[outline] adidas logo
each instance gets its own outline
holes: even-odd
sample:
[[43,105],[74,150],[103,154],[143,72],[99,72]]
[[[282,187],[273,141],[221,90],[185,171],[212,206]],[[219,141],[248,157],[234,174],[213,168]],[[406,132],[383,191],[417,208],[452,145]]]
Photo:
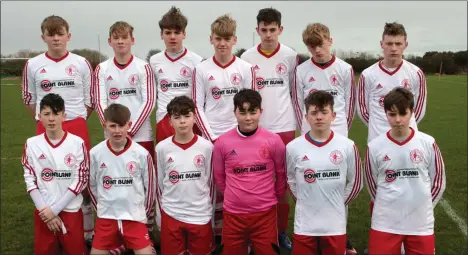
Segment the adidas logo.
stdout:
[[377,89],[382,89],[384,87],[380,84],[378,84]]
[[315,82],[315,81],[314,77],[310,77],[309,82]]
[[167,162],[168,163],[172,163],[173,161],[172,157],[170,157]]
[[40,73],[47,73],[47,71],[43,68]]
[[112,76],[109,75],[107,79],[108,80],[113,80]]
[[101,168],[107,168],[106,164],[103,162],[100,167]]
[[41,154],[39,158],[41,160],[42,159],[46,159],[44,155],[45,154]]
[[306,154],[302,159],[302,161],[306,161],[310,159],[308,158]]
[[158,72],[159,73],[163,73],[163,70],[160,68]]
[[387,156],[389,155],[385,155],[384,159],[382,160],[384,161],[388,161],[391,159]]
[[257,64],[254,68],[254,69],[259,70],[260,69]]
[[234,150],[232,150],[230,154],[231,155],[237,155],[236,151]]
[[215,80],[213,76],[209,76],[211,77],[208,79],[210,81]]

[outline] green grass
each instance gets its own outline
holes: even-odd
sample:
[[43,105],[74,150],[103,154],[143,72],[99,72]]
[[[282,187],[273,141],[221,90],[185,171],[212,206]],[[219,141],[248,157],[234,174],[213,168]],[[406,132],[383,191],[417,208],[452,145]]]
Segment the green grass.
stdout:
[[[20,80],[2,80],[1,93],[1,193],[0,211],[1,229],[1,254],[33,254],[33,210],[34,206],[25,188],[23,177],[23,171],[20,160],[23,146],[25,139],[35,134],[35,123],[22,104]],[[436,138],[443,155],[446,167],[447,187],[443,198],[449,202],[455,212],[466,221],[467,217],[467,76],[442,76],[440,80],[435,76],[427,76],[428,90],[428,102],[426,114],[419,126],[420,130],[429,134]],[[436,244],[437,254],[468,254],[467,241],[454,222],[450,218],[440,206],[435,209],[436,221]],[[369,197],[365,187],[356,200],[349,206],[348,235],[354,245],[360,253],[366,248],[370,226]],[[367,133],[367,129],[356,116],[349,136],[357,143],[362,155],[364,151]],[[95,112],[88,122],[92,145],[97,144],[102,138],[103,133]],[[294,205],[291,201],[289,235],[293,229]],[[154,111],[151,119],[154,125]]]

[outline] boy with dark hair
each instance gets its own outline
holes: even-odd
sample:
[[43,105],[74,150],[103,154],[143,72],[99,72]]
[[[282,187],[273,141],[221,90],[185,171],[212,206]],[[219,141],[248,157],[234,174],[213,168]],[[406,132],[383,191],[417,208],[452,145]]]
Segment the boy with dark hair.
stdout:
[[34,254],[85,254],[85,244],[83,224],[83,213],[80,207],[83,201],[81,192],[87,186],[89,166],[89,155],[84,141],[79,137],[63,130],[62,125],[66,118],[64,100],[59,94],[49,93],[42,98],[38,107],[39,111],[38,117],[45,129],[45,133],[26,139],[22,160],[22,164],[24,168],[24,177],[28,191],[35,205],[34,218]]
[[285,146],[280,137],[258,125],[262,110],[262,98],[258,92],[250,89],[242,89],[234,97],[234,113],[237,120],[237,126],[219,137],[215,143],[213,155],[213,165],[217,189],[224,197],[224,221],[222,241],[223,254],[247,254],[250,243],[255,254],[279,254],[276,209],[278,201],[283,197],[286,189],[286,178],[284,166]]
[[167,112],[170,117],[170,122],[176,134],[156,144],[157,184],[157,201],[161,216],[161,254],[183,254],[187,252],[191,254],[210,254],[214,249],[212,225],[214,190],[211,160],[213,146],[211,142],[193,133],[195,105],[192,99],[186,96],[179,96],[172,99],[167,106]]
[[383,106],[389,125],[391,129],[374,139],[368,144],[365,162],[365,174],[367,185],[373,204],[370,236],[369,237],[369,254],[401,254],[401,247],[404,243],[405,254],[434,254],[435,250],[434,223],[434,209],[444,192],[446,187],[445,168],[443,158],[435,139],[431,136],[412,128],[410,124],[414,114],[415,106],[413,93],[407,89],[398,87],[390,91],[383,99]]
[[363,186],[360,155],[354,142],[342,135],[331,130],[331,126],[336,114],[334,110],[334,98],[330,93],[323,91],[317,91],[308,95],[304,101],[306,113],[305,117],[311,129],[305,134],[297,138],[286,146],[287,175],[289,187],[296,201],[292,254],[325,254],[346,254],[346,233],[347,219],[346,206],[357,197]]
[[89,190],[93,205],[97,212],[95,236],[92,245],[91,254],[105,254],[121,246],[122,238],[126,247],[133,250],[135,254],[152,254],[153,249],[146,226],[147,220],[155,203],[155,174],[154,163],[150,153],[145,148],[131,140],[127,134],[130,127],[131,112],[126,106],[119,104],[111,104],[104,111],[104,127],[108,138],[91,149],[91,164]]

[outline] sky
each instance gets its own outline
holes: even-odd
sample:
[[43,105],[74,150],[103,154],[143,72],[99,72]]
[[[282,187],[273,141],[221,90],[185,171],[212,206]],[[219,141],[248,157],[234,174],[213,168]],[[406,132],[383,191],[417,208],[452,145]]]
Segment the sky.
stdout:
[[341,51],[367,52],[376,55],[381,52],[379,43],[385,23],[396,21],[404,25],[408,35],[408,46],[406,54],[422,55],[427,51],[452,51],[467,50],[467,1],[452,2],[446,1],[383,2],[377,1],[348,2],[330,1],[326,2],[308,1],[182,1],[83,1],[1,1],[1,54],[10,54],[22,49],[45,51],[47,47],[41,38],[40,24],[45,17],[53,14],[61,16],[68,21],[72,36],[68,46],[70,50],[78,48],[88,48],[98,50],[109,57],[114,54],[107,42],[109,27],[115,22],[121,20],[129,22],[134,28],[135,43],[133,47],[133,53],[144,60],[150,49],[164,49],[164,44],[160,37],[158,22],[173,4],[188,18],[187,37],[184,43],[186,47],[205,58],[214,54],[213,48],[209,41],[210,25],[219,15],[230,14],[237,22],[237,30],[238,42],[233,49],[248,48],[259,43],[260,39],[255,31],[257,14],[259,9],[273,6],[282,13],[283,32],[279,41],[301,53],[308,53],[302,41],[302,32],[309,23],[319,22],[329,26],[334,43],[332,48]]

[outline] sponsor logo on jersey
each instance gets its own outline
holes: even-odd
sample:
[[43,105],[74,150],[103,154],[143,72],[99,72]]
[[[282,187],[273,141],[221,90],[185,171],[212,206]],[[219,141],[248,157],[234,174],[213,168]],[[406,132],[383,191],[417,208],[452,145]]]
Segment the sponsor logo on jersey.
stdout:
[[47,72],[44,68],[40,71],[41,75],[43,73],[47,73]]
[[41,172],[41,178],[45,181],[47,182],[51,181],[56,178],[58,180],[70,179],[72,176],[71,170],[53,170],[49,168],[44,168]]
[[107,81],[112,81],[113,79],[111,75],[110,74],[107,78]]
[[390,161],[390,157],[389,159],[388,155],[385,155],[384,159],[382,160],[385,161]]
[[134,84],[138,83],[139,79],[137,74],[132,74],[128,79],[129,84],[132,85],[136,85]]
[[169,157],[168,161],[166,162],[168,163],[172,163],[173,161],[172,157]]
[[188,78],[192,76],[192,72],[190,68],[189,67],[185,67],[185,66],[181,68],[180,71],[180,75],[186,78]]
[[125,187],[132,186],[133,184],[133,179],[132,177],[114,178],[113,178],[109,176],[104,176],[103,179],[103,186],[105,189],[109,189],[112,187]]
[[286,65],[282,63],[278,63],[275,68],[276,73],[279,75],[285,75],[287,72],[287,67]]
[[39,158],[37,159],[42,160],[47,158],[43,155],[45,154],[41,154]]
[[308,81],[310,83],[312,83],[316,81],[313,76],[311,76]]
[[[338,90],[334,89],[329,89],[327,90],[322,90],[320,91],[324,91],[332,95],[333,96],[338,96]],[[320,90],[316,89],[311,89],[309,92],[309,94],[313,93]]]
[[41,83],[41,88],[45,91],[47,92],[51,90],[53,87],[58,88],[65,88],[74,87],[75,85],[75,81],[73,80],[60,80],[56,81],[44,80]]
[[215,80],[213,76],[210,76],[208,80],[209,81],[214,81]]
[[205,158],[202,154],[198,154],[200,155],[195,156],[193,161],[196,167],[199,168],[204,168],[205,166]]
[[271,78],[265,79],[262,77],[257,77],[256,80],[256,84],[258,89],[262,89],[265,87],[283,87],[284,85],[284,80],[281,78]]
[[169,172],[169,181],[173,184],[175,184],[181,181],[186,181],[199,180],[201,177],[201,172],[199,171],[190,171],[179,173],[178,171],[174,170],[173,170]]
[[163,73],[163,70],[160,68],[158,72],[159,73]]
[[165,92],[169,90],[170,89],[188,89],[189,87],[189,83],[186,81],[169,81],[164,79],[160,81],[160,87],[162,92]]
[[74,154],[70,153],[68,154],[64,157],[64,162],[67,166],[71,167],[75,165],[76,163],[76,156]]
[[221,89],[217,87],[213,87],[211,90],[212,95],[214,99],[217,99],[222,98],[220,97],[224,95],[229,96],[233,96],[239,92],[239,89],[235,87],[225,88]]
[[125,88],[121,89],[115,88],[110,88],[109,91],[109,98],[114,100],[119,98],[120,97],[132,96],[136,96],[137,92],[138,91],[134,88]]
[[65,68],[65,72],[70,76],[75,76],[78,72],[78,70],[76,66],[74,65],[70,65]]
[[341,164],[343,160],[343,156],[341,152],[339,150],[335,150],[331,152],[329,156],[330,161],[334,164],[337,165]]
[[418,168],[412,168],[408,169],[401,169],[393,170],[387,169],[385,172],[385,180],[388,182],[392,182],[396,180],[397,178],[400,179],[415,178],[419,178],[419,171],[416,169]]
[[323,180],[323,181],[336,179],[340,179],[341,174],[339,169],[332,169],[320,170],[306,169],[304,172],[304,178],[306,182],[311,183],[315,183],[316,180]]
[[232,75],[231,73],[230,80],[233,85],[238,85],[240,84],[242,80],[242,76],[238,73],[233,73]]
[[107,168],[106,164],[103,162],[100,166],[101,169],[106,168]]
[[422,162],[423,160],[423,156],[422,152],[418,149],[414,149],[412,150],[411,150],[410,154],[410,158],[413,163],[417,164]]
[[137,162],[133,161],[131,161],[126,164],[126,169],[129,174],[134,175],[136,172],[138,168],[138,166]]
[[308,155],[304,155],[304,156],[301,161],[307,161],[310,159],[306,156]]
[[243,175],[248,173],[252,173],[266,171],[267,169],[267,168],[266,164],[257,164],[253,165],[245,166],[238,165],[234,167],[233,168],[233,173],[237,175]]
[[316,181],[316,177],[315,172],[313,169],[306,169],[304,172],[304,180],[308,183],[314,183]]

